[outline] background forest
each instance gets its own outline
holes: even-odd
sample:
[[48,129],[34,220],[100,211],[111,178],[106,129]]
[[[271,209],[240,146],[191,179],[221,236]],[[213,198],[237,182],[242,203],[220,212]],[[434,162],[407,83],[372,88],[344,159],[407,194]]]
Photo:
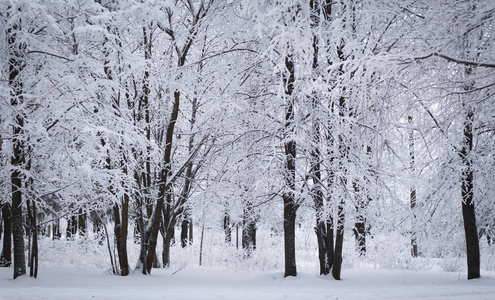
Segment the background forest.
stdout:
[[48,254],[62,250],[69,258],[79,252],[103,254],[112,273],[126,275],[133,271],[149,274],[153,268],[197,264],[217,265],[224,263],[241,268],[283,268],[286,276],[296,276],[298,263],[317,261],[320,274],[330,274],[340,280],[342,266],[350,268],[369,263],[388,268],[424,268],[436,264],[456,270],[466,267],[468,279],[480,277],[480,269],[495,270],[493,240],[495,236],[495,2],[491,0],[290,0],[70,0],[0,0],[0,188],[2,247],[1,266],[13,266],[14,279],[28,271],[36,278],[38,266]]

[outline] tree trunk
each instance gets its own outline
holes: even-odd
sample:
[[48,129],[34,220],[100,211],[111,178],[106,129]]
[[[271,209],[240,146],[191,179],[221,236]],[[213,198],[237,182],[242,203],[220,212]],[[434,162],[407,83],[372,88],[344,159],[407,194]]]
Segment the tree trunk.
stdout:
[[11,197],[12,201],[11,212],[12,219],[13,239],[14,269],[13,279],[26,273],[26,265],[24,239],[24,225],[22,213],[23,202],[21,189],[23,185],[22,180],[22,173],[20,170],[25,162],[23,138],[24,130],[24,117],[20,108],[24,101],[23,96],[23,86],[19,76],[25,64],[23,58],[24,56],[25,44],[16,44],[16,35],[15,31],[19,29],[19,25],[15,24],[7,29],[7,37],[10,54],[9,63],[9,85],[11,89],[11,103],[12,107],[17,114],[12,125],[13,129],[12,144],[13,149],[12,153],[11,162],[13,169],[10,176],[12,188],[12,192]]
[[166,186],[168,177],[171,171],[171,158],[174,129],[178,116],[180,100],[180,91],[174,91],[174,103],[170,120],[167,129],[163,163],[163,167],[160,173],[160,184],[158,197],[147,231],[149,231],[149,237],[147,240],[148,247],[146,255],[146,261],[145,273],[150,274],[153,263],[156,256],[156,251],[157,239],[165,203],[165,198],[169,191],[165,189],[168,187]]
[[38,270],[38,242],[37,238],[38,234],[37,219],[37,214],[36,203],[33,201],[29,201],[32,207],[31,212],[31,220],[32,230],[31,228],[32,236],[32,246],[31,250],[29,266],[30,266],[30,277],[32,277],[37,278]]
[[464,144],[460,154],[463,163],[463,167],[461,182],[462,188],[461,192],[462,196],[462,213],[463,217],[466,242],[467,257],[468,275],[468,279],[480,278],[480,255],[479,242],[474,203],[474,179],[472,165],[472,161],[470,155],[473,149],[473,131],[474,109],[468,108],[467,115],[464,124]]
[[128,211],[129,197],[126,192],[123,200],[121,204],[122,205],[121,209],[116,203],[113,207],[115,224],[114,231],[118,257],[119,258],[120,274],[122,276],[127,276],[129,273],[129,265],[127,251],[128,220]]
[[60,227],[60,221],[58,218],[57,220],[53,222],[52,229],[52,239],[55,240],[60,240],[61,236]]
[[188,218],[184,216],[182,221],[181,224],[181,247],[184,248],[188,245],[189,245],[188,237],[188,233],[189,221],[186,219]]
[[367,195],[362,194],[363,189],[360,187],[359,183],[355,181],[353,184],[354,190],[356,196],[355,203],[355,210],[356,214],[354,227],[353,231],[355,236],[356,249],[360,256],[366,256],[366,236],[367,232],[366,217],[365,212],[367,205]]
[[[415,186],[410,187],[410,205],[412,217],[411,224],[411,253],[412,257],[418,257],[418,249],[416,233],[416,213],[415,215],[416,199],[417,195]],[[414,138],[414,130],[411,128],[409,132],[409,152],[410,166],[411,172],[414,177],[415,174],[415,156],[414,145],[415,147]],[[411,127],[413,121],[413,117],[408,115],[408,122]]]
[[225,243],[230,246],[232,241],[232,232],[230,220],[230,216],[228,212],[229,211],[225,211],[223,221],[223,225],[225,236]]
[[243,221],[242,234],[242,247],[245,251],[246,255],[249,257],[256,248],[256,225],[254,213],[252,206],[248,203],[244,209]]
[[284,209],[284,242],[285,264],[285,270],[284,277],[293,276],[297,275],[295,248],[295,225],[297,208],[295,196],[295,180],[296,158],[296,143],[293,138],[294,130],[294,103],[293,92],[295,79],[294,64],[290,55],[285,58],[285,65],[288,74],[284,77],[285,93],[288,101],[286,105],[285,114],[285,140],[284,144],[285,154],[285,168],[284,177],[287,190],[283,195]]
[[0,259],[0,267],[10,267],[12,262],[12,228],[11,209],[10,204],[6,203],[2,207],[2,213],[4,230],[3,237],[3,245],[1,254]]
[[338,207],[338,216],[335,243],[334,262],[332,270],[332,276],[337,280],[341,280],[341,271],[343,246],[344,228],[345,215],[344,214],[344,203],[345,202],[341,201]]
[[80,236],[86,236],[87,227],[86,225],[87,221],[87,217],[86,213],[83,212],[81,208],[79,211],[78,220],[78,230],[77,230]]

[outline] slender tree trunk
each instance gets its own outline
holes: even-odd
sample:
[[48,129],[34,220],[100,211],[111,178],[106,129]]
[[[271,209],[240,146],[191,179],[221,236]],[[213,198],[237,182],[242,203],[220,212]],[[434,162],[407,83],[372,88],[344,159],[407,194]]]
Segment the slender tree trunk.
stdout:
[[32,213],[31,218],[32,230],[31,228],[32,236],[32,244],[29,267],[30,265],[30,277],[32,277],[37,278],[38,270],[38,241],[37,237],[38,237],[37,217],[37,213],[36,204],[34,201],[30,201],[32,206],[31,213]]
[[[334,264],[332,270],[332,276],[337,280],[341,280],[341,272],[343,245],[345,215],[344,211],[345,201],[343,197],[341,197],[337,209],[337,220],[334,255]],[[338,137],[339,165],[342,175],[341,181],[342,189],[347,189],[348,175],[347,165],[348,161],[348,149],[349,147],[348,142],[341,133]],[[339,116],[343,119],[347,116],[352,116],[348,111],[348,107],[345,96],[341,96],[339,100]],[[339,48],[339,58],[344,59],[341,51]],[[342,73],[342,68],[340,70]]]
[[4,230],[3,235],[3,243],[2,252],[0,258],[0,267],[10,267],[12,262],[12,228],[11,209],[10,204],[6,203],[2,207],[2,213]]
[[285,58],[285,64],[288,75],[285,76],[284,84],[287,101],[285,112],[285,140],[284,144],[285,152],[285,168],[284,177],[287,190],[283,195],[284,209],[284,242],[285,264],[285,272],[284,277],[293,276],[297,275],[295,248],[295,225],[297,208],[295,196],[295,180],[296,158],[296,143],[292,135],[294,134],[294,103],[293,92],[295,79],[294,64],[290,55]]
[[342,255],[343,249],[344,227],[345,218],[344,211],[344,203],[345,202],[341,201],[338,207],[338,218],[337,223],[335,243],[334,262],[332,270],[332,274],[335,280],[341,280],[341,275]]
[[246,255],[249,257],[256,248],[256,225],[254,213],[251,204],[247,203],[244,209],[243,221],[242,234],[242,247],[245,251]]
[[[410,189],[410,205],[412,217],[411,224],[411,253],[412,257],[418,257],[418,249],[416,233],[416,215],[415,211],[416,205],[416,199],[417,195],[415,186],[413,185]],[[415,153],[414,149],[415,145],[414,140],[414,130],[411,128],[409,132],[409,154],[411,174],[415,175]],[[413,117],[408,115],[408,122],[411,126],[413,122]]]
[[189,222],[187,218],[187,216],[184,216],[182,221],[181,224],[181,247],[184,248],[189,244],[188,237],[188,232]]
[[461,182],[462,188],[461,192],[462,196],[462,213],[463,217],[466,242],[467,257],[468,275],[468,279],[480,278],[480,254],[478,232],[477,228],[474,201],[474,173],[472,167],[472,161],[470,155],[473,149],[473,130],[474,110],[470,107],[468,110],[464,125],[464,144],[460,154],[463,163],[463,167]]
[[355,208],[356,214],[354,227],[353,231],[354,231],[356,245],[356,249],[360,256],[366,256],[366,235],[367,231],[366,226],[366,217],[365,212],[367,205],[366,201],[368,196],[363,194],[363,190],[360,186],[358,182],[354,181],[353,184],[354,190],[356,197],[355,204]]
[[86,236],[87,226],[86,227],[87,219],[87,214],[82,211],[82,209],[80,209],[77,217],[78,219],[78,230],[77,230],[80,236]]
[[61,236],[60,227],[60,221],[58,218],[57,220],[53,222],[52,231],[52,239],[55,240],[60,240]]
[[191,216],[190,215],[189,228],[188,227],[189,235],[189,243],[192,244],[193,242],[193,221]]
[[223,225],[225,236],[225,243],[230,246],[232,241],[232,231],[231,227],[230,216],[228,211],[225,211],[223,221]]

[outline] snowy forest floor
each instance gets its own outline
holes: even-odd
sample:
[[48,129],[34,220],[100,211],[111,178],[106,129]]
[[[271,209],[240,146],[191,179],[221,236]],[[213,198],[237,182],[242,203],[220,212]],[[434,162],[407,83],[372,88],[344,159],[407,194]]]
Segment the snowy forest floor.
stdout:
[[[149,277],[136,272],[126,277],[111,275],[107,244],[99,244],[93,237],[77,238],[73,241],[57,240],[41,237],[39,241],[40,268],[37,280],[25,275],[12,280],[13,268],[0,268],[0,300],[29,299],[185,299],[253,299],[257,300],[266,299],[329,299],[333,300],[362,299],[495,299],[495,247],[482,242],[482,278],[468,281],[465,266],[465,259],[462,255],[462,243],[456,243],[449,249],[429,250],[436,255],[410,258],[407,237],[392,233],[369,239],[367,257],[362,258],[355,252],[352,237],[345,240],[342,280],[337,282],[330,276],[320,276],[317,261],[316,242],[312,231],[299,229],[296,247],[298,274],[297,278],[283,278],[283,245],[280,237],[263,230],[259,231],[257,248],[250,258],[246,258],[241,250],[233,246],[226,246],[221,232],[213,230],[205,233],[202,256],[202,266],[199,266],[199,241],[186,248],[174,245],[171,249],[172,266],[167,269],[154,269]],[[131,267],[135,266],[140,247],[129,238],[128,251]]]
[[187,267],[179,271],[174,269],[164,269],[154,270],[151,276],[136,274],[126,277],[108,275],[104,271],[91,269],[51,268],[40,270],[41,276],[37,280],[26,276],[15,280],[11,279],[12,270],[8,268],[0,268],[0,299],[153,299],[279,299],[457,299],[495,299],[495,274],[485,275],[480,280],[465,280],[465,274],[441,271],[383,270],[362,269],[358,270],[345,270],[341,281],[335,281],[329,276],[316,276],[312,271],[302,270],[296,278],[283,278],[282,272],[256,272],[236,271],[206,267]]

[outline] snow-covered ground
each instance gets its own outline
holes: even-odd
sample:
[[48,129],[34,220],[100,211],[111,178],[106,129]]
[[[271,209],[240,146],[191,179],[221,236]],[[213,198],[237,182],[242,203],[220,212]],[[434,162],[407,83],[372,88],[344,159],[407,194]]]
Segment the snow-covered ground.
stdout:
[[57,268],[40,269],[39,279],[34,279],[27,276],[12,280],[12,268],[0,268],[0,299],[114,299],[237,299],[271,299],[330,299],[334,300],[357,299],[464,299],[491,300],[495,299],[495,273],[490,272],[478,280],[465,280],[465,272],[459,273],[441,271],[383,270],[366,269],[344,270],[342,281],[335,281],[329,276],[316,276],[313,269],[300,271],[296,278],[283,278],[283,273],[271,272],[255,272],[235,271],[205,267],[187,267],[183,269],[158,269],[153,271],[151,276],[136,274],[126,277],[107,275],[104,270]]
[[[37,279],[24,276],[12,280],[13,268],[0,268],[0,300],[31,299],[130,299],[134,300],[161,299],[179,300],[184,299],[232,299],[236,300],[249,299],[259,300],[288,299],[308,300],[319,299],[339,300],[352,299],[458,299],[495,300],[495,248],[482,243],[482,278],[468,281],[465,266],[465,257],[447,255],[443,253],[437,257],[423,257],[411,258],[408,251],[409,239],[399,235],[377,236],[369,241],[367,257],[360,257],[355,253],[353,240],[345,242],[344,261],[341,281],[336,281],[330,276],[319,276],[316,239],[310,230],[298,232],[297,249],[298,276],[294,278],[283,278],[283,249],[280,237],[272,237],[269,232],[260,230],[258,236],[258,247],[249,258],[245,257],[241,249],[225,245],[222,233],[211,232],[205,235],[202,260],[203,265],[199,266],[199,242],[185,249],[176,245],[171,248],[172,263],[169,269],[153,269],[150,277],[138,273],[125,277],[109,275],[110,263],[107,246],[91,239],[78,239],[71,241],[40,238],[40,267]],[[135,266],[140,246],[128,240],[130,265]]]

